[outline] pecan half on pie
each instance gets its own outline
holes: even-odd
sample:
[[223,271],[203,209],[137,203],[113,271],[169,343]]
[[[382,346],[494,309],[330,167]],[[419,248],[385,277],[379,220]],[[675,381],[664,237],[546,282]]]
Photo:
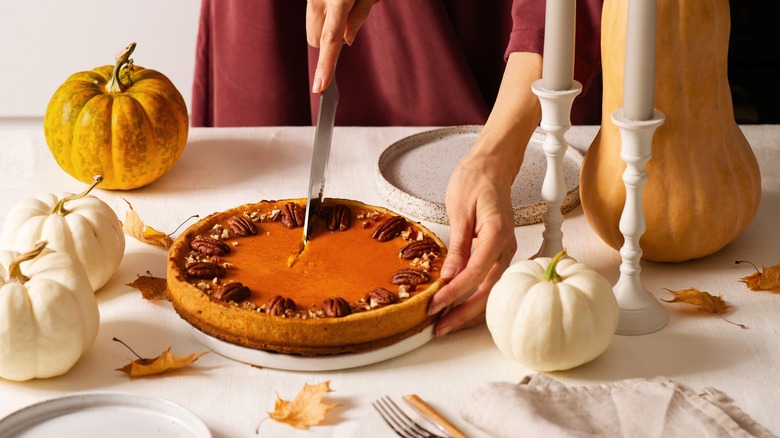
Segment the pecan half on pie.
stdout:
[[204,333],[230,343],[256,349],[311,356],[365,351],[386,346],[419,332],[436,319],[427,315],[428,302],[441,285],[440,268],[447,249],[438,237],[422,225],[386,209],[346,199],[325,199],[315,221],[313,237],[301,254],[290,263],[291,256],[297,253],[301,243],[305,199],[291,199],[248,204],[208,216],[190,227],[175,241],[169,252],[168,267],[169,299],[181,317]]

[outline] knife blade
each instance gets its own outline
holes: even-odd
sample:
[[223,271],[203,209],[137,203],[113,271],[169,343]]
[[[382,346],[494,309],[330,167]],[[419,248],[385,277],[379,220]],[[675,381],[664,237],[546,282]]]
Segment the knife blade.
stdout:
[[[327,168],[339,94],[337,85],[334,64],[334,71],[332,79],[328,86],[322,93],[320,98],[312,157],[304,224],[303,239],[301,250],[303,249],[312,236],[312,219],[319,209],[322,201],[325,183],[325,175]],[[341,48],[338,49],[337,60],[340,54]]]

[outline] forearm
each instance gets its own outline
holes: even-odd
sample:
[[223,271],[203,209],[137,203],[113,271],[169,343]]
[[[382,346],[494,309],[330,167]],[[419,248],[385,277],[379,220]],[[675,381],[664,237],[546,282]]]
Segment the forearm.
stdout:
[[513,181],[522,164],[523,156],[529,140],[541,119],[541,110],[538,98],[532,91],[531,84],[536,80],[541,78],[542,58],[538,54],[526,52],[515,52],[508,57],[506,68],[495,104],[479,138],[470,154],[490,157],[489,161],[496,163],[505,175]]
[[441,277],[450,281],[433,298],[429,310],[432,315],[470,294],[469,298],[442,318],[436,325],[436,332],[439,337],[452,330],[477,324],[484,320],[486,302],[490,290],[510,263],[517,249],[511,200],[511,186],[521,166],[528,141],[541,120],[540,104],[531,89],[531,84],[541,77],[541,56],[527,52],[518,52],[510,54],[496,103],[484,128],[473,148],[457,167],[450,179],[447,191],[446,202],[451,234],[447,256],[441,270]]

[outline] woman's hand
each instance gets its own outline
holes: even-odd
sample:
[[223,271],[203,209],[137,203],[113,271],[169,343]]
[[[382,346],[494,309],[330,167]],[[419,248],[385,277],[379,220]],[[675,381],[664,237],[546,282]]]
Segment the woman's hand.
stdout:
[[371,9],[379,0],[308,0],[307,5],[306,21],[307,39],[311,46],[320,48],[318,61],[313,80],[312,93],[319,93],[327,87],[332,78],[340,47],[343,41],[349,45],[353,43],[358,31],[366,20]]
[[541,77],[541,57],[537,54],[525,52],[510,53],[496,102],[478,140],[469,153],[459,164],[449,180],[446,197],[447,212],[451,229],[448,253],[443,265],[441,275],[448,283],[433,297],[429,306],[429,314],[434,314],[449,306],[455,306],[436,323],[436,336],[442,336],[454,330],[480,324],[483,320],[489,292],[509,265],[517,249],[517,244],[514,233],[514,213],[511,200],[511,187],[520,169],[528,142],[541,119],[541,110],[538,99],[532,92],[531,83]]
[[442,267],[441,277],[449,281],[434,297],[430,305],[429,313],[433,314],[446,307],[466,299],[442,318],[435,327],[437,336],[442,336],[453,330],[472,326],[482,322],[489,292],[509,265],[517,248],[514,232],[514,215],[511,199],[511,187],[516,171],[505,162],[496,162],[497,157],[476,155],[467,157],[460,163],[451,177],[447,189],[446,202],[451,232],[447,258]]

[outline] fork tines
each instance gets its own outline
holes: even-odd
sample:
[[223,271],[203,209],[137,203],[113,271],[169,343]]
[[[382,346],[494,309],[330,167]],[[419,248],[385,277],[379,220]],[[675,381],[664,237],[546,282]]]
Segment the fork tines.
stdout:
[[405,438],[444,438],[430,432],[411,419],[403,410],[401,410],[395,402],[387,396],[385,396],[372,403],[372,405],[382,418],[393,430],[399,436]]

